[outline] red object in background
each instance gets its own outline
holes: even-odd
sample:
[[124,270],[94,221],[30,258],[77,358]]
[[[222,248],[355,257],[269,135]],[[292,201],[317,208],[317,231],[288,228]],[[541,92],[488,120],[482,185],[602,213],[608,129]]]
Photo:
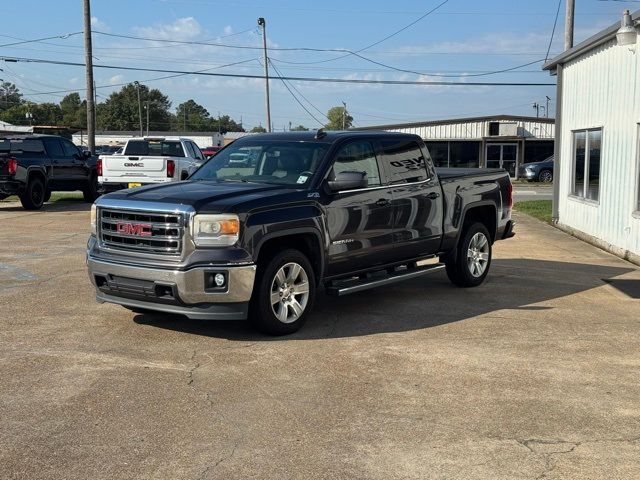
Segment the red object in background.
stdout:
[[10,158],[7,160],[7,164],[8,174],[12,176],[16,174],[17,168],[17,160],[14,158]]
[[218,146],[212,146],[202,149],[201,152],[207,157],[213,156],[223,147]]
[[167,177],[174,177],[175,171],[175,162],[172,160],[167,160],[167,168],[166,166],[167,173]]
[[103,170],[102,159],[98,159],[96,165],[97,176],[102,176],[103,172]]

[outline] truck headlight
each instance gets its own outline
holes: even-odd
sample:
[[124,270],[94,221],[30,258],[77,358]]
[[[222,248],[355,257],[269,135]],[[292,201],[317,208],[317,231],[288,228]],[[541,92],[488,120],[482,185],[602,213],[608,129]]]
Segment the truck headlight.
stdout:
[[97,233],[97,229],[96,225],[97,221],[97,208],[95,204],[95,203],[91,205],[90,221],[90,225],[91,235],[96,235]]
[[235,215],[209,214],[200,214],[194,216],[191,228],[191,232],[194,243],[198,246],[229,246],[234,244],[238,241],[239,235],[239,218]]

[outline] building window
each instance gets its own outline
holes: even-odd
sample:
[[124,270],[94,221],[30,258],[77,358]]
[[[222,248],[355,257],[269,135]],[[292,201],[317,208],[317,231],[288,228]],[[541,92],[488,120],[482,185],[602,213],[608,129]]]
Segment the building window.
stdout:
[[590,129],[592,130],[573,131],[573,166],[571,190],[572,195],[590,200],[599,201],[599,184],[601,153],[602,133],[602,129]]
[[479,164],[480,146],[480,142],[470,141],[466,141],[462,142],[450,142],[450,161],[449,163],[450,167],[467,168],[477,168],[481,165]]
[[531,141],[525,141],[524,146],[524,156],[523,163],[527,163],[543,161],[553,156],[554,154],[554,141],[529,140]]

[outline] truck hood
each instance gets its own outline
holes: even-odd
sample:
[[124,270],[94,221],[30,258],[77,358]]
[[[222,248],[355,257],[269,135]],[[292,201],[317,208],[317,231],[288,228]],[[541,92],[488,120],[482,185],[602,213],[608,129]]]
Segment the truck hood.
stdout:
[[102,197],[111,200],[140,201],[194,206],[197,211],[203,210],[222,211],[233,205],[252,201],[259,198],[263,198],[300,191],[301,189],[286,185],[274,185],[249,182],[245,183],[237,182],[193,181],[184,181],[180,182],[158,185],[152,185],[119,191]]

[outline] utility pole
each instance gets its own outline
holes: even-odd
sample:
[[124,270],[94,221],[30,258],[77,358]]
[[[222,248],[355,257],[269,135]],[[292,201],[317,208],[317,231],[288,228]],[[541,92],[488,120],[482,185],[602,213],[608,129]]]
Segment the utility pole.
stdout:
[[146,103],[146,135],[149,136],[149,113],[151,101],[150,103],[149,99]]
[[549,104],[551,100],[551,98],[549,96],[546,96],[546,118],[549,118]]
[[88,139],[87,143],[89,151],[93,153],[95,149],[95,113],[94,90],[92,45],[91,26],[90,0],[83,0],[84,20],[84,33],[85,53],[86,75],[86,81],[87,121],[87,135]]
[[134,81],[134,85],[136,86],[137,92],[138,101],[139,119],[140,135],[142,138],[143,134],[143,128],[142,111],[142,107],[140,93],[140,84],[138,81]]
[[540,118],[539,117],[539,112],[540,106],[537,102],[533,104],[533,109],[536,110],[536,117]]
[[257,19],[258,25],[262,27],[263,49],[263,56],[265,76],[265,87],[266,115],[266,121],[268,133],[272,131],[270,108],[269,85],[268,57],[267,52],[266,29],[266,23],[265,18],[261,17]]
[[346,126],[346,104],[343,100],[342,102],[343,106],[342,125],[342,130],[345,130]]
[[575,0],[566,0],[566,6],[565,29],[565,38],[564,47],[565,51],[570,49],[573,47],[574,33],[574,24],[575,4]]

